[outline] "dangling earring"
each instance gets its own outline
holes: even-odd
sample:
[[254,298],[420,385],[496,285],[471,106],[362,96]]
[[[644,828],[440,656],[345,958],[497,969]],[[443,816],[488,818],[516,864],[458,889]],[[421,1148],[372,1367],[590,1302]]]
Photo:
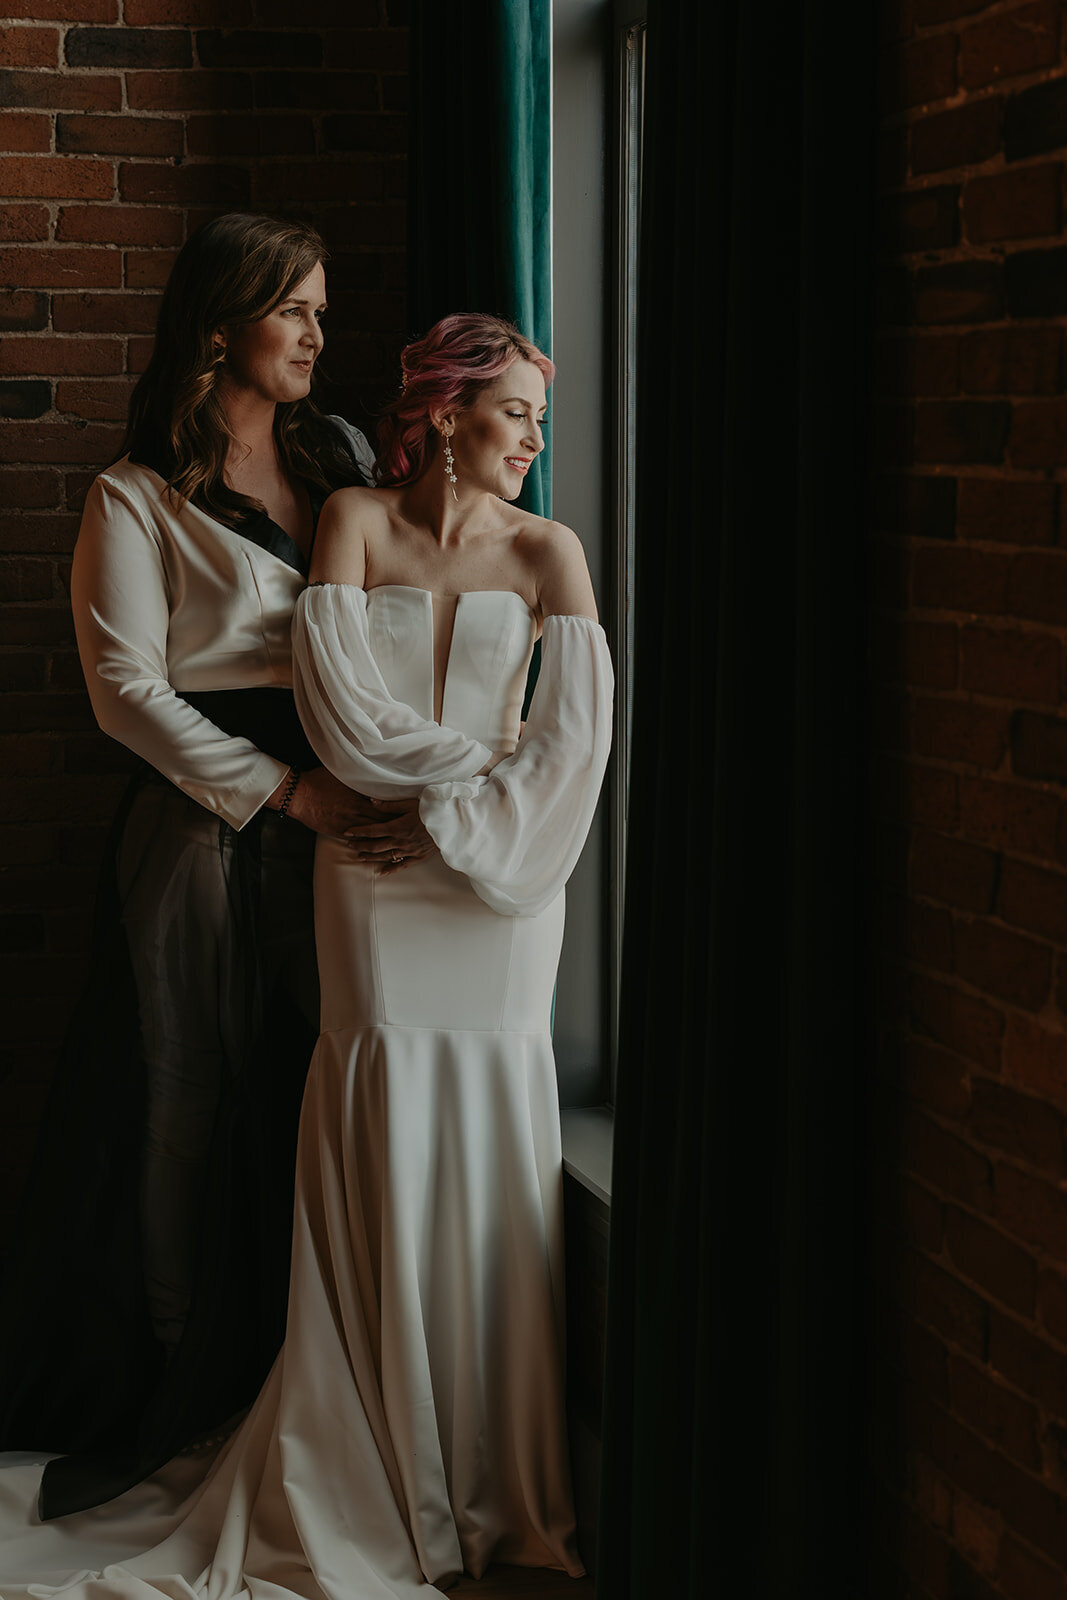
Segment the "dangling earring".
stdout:
[[451,487],[454,500],[459,501],[455,486],[457,479],[454,470],[454,458],[449,439],[446,435],[444,441],[445,473]]

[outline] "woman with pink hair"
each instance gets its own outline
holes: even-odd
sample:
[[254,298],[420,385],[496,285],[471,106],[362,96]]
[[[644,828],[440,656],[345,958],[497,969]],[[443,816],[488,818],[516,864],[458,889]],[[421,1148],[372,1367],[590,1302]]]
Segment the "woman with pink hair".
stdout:
[[[308,586],[297,603],[293,635],[294,693],[313,750],[339,782],[387,804],[389,819],[316,844],[315,910],[323,1015],[300,1120],[287,1341],[254,1407],[209,1467],[183,1458],[106,1509],[6,1540],[17,1570],[34,1576],[33,1589],[3,1582],[5,1600],[65,1580],[65,1600],[427,1600],[466,1571],[479,1577],[491,1562],[583,1572],[576,1548],[564,1417],[561,1151],[549,1014],[564,925],[564,885],[586,840],[610,741],[612,669],[581,545],[573,531],[512,506],[539,451],[552,363],[505,321],[473,314],[448,317],[403,352],[404,384],[383,425],[374,489],[344,488],[330,495],[320,515]],[[528,666],[539,635],[543,662],[527,719],[520,721]],[[50,1579],[41,1567],[42,1540],[61,1531]],[[9,1525],[0,1473],[0,1530]]]

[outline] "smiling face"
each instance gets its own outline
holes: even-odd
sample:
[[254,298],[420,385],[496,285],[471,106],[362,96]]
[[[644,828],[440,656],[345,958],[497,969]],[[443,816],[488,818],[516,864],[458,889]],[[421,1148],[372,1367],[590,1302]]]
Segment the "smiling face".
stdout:
[[533,363],[520,358],[482,389],[471,406],[442,423],[447,434],[450,420],[454,425],[450,438],[459,486],[484,490],[509,501],[517,498],[532,461],[545,448],[541,425],[546,409],[546,393],[543,375]]
[[320,319],[326,308],[324,268],[320,262],[275,308],[257,321],[225,327],[218,334],[225,344],[224,382],[231,388],[278,404],[304,399],[309,394],[313,364],[324,345]]

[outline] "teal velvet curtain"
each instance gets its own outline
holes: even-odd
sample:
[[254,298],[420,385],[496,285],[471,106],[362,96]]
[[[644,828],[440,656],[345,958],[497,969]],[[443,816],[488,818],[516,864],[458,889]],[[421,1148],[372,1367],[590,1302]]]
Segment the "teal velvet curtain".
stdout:
[[[408,268],[408,322],[412,337],[423,332],[440,316],[461,310],[503,314],[548,354],[552,355],[550,198],[551,194],[551,0],[463,0],[463,4],[421,4],[412,31],[412,88]],[[536,514],[551,515],[551,451],[547,437],[545,450],[527,477],[519,503]]]
[[868,1067],[862,925],[864,649],[861,635],[874,133],[874,9],[848,0],[649,0],[639,328],[633,745],[609,1282],[602,1509],[597,1591],[602,1600],[841,1600],[862,1590],[864,1125],[863,1080]]

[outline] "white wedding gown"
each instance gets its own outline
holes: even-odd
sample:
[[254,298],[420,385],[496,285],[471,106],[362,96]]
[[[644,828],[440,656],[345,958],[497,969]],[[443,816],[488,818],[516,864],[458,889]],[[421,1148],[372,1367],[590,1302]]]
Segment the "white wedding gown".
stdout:
[[[310,1071],[300,1127],[287,1341],[253,1409],[213,1462],[185,1456],[108,1506],[42,1525],[33,1511],[41,1463],[8,1457],[0,1475],[0,1596],[111,1600],[429,1600],[464,1569],[478,1576],[490,1561],[560,1568],[579,1576],[564,1429],[561,1180],[558,1107],[548,1019],[563,927],[563,887],[585,839],[602,777],[610,734],[611,668],[602,629],[582,617],[546,620],[541,675],[521,740],[518,717],[536,625],[524,601],[510,591],[473,592],[445,605],[420,588],[319,585],[301,595],[293,635],[300,712],[318,754],[343,780],[376,797],[421,794],[420,812],[441,854],[385,878],[359,865],[341,842],[320,840],[316,863],[316,921],[324,1029]],[[440,724],[434,722],[433,630],[454,616]],[[515,750],[486,777],[476,776],[493,752]]]

